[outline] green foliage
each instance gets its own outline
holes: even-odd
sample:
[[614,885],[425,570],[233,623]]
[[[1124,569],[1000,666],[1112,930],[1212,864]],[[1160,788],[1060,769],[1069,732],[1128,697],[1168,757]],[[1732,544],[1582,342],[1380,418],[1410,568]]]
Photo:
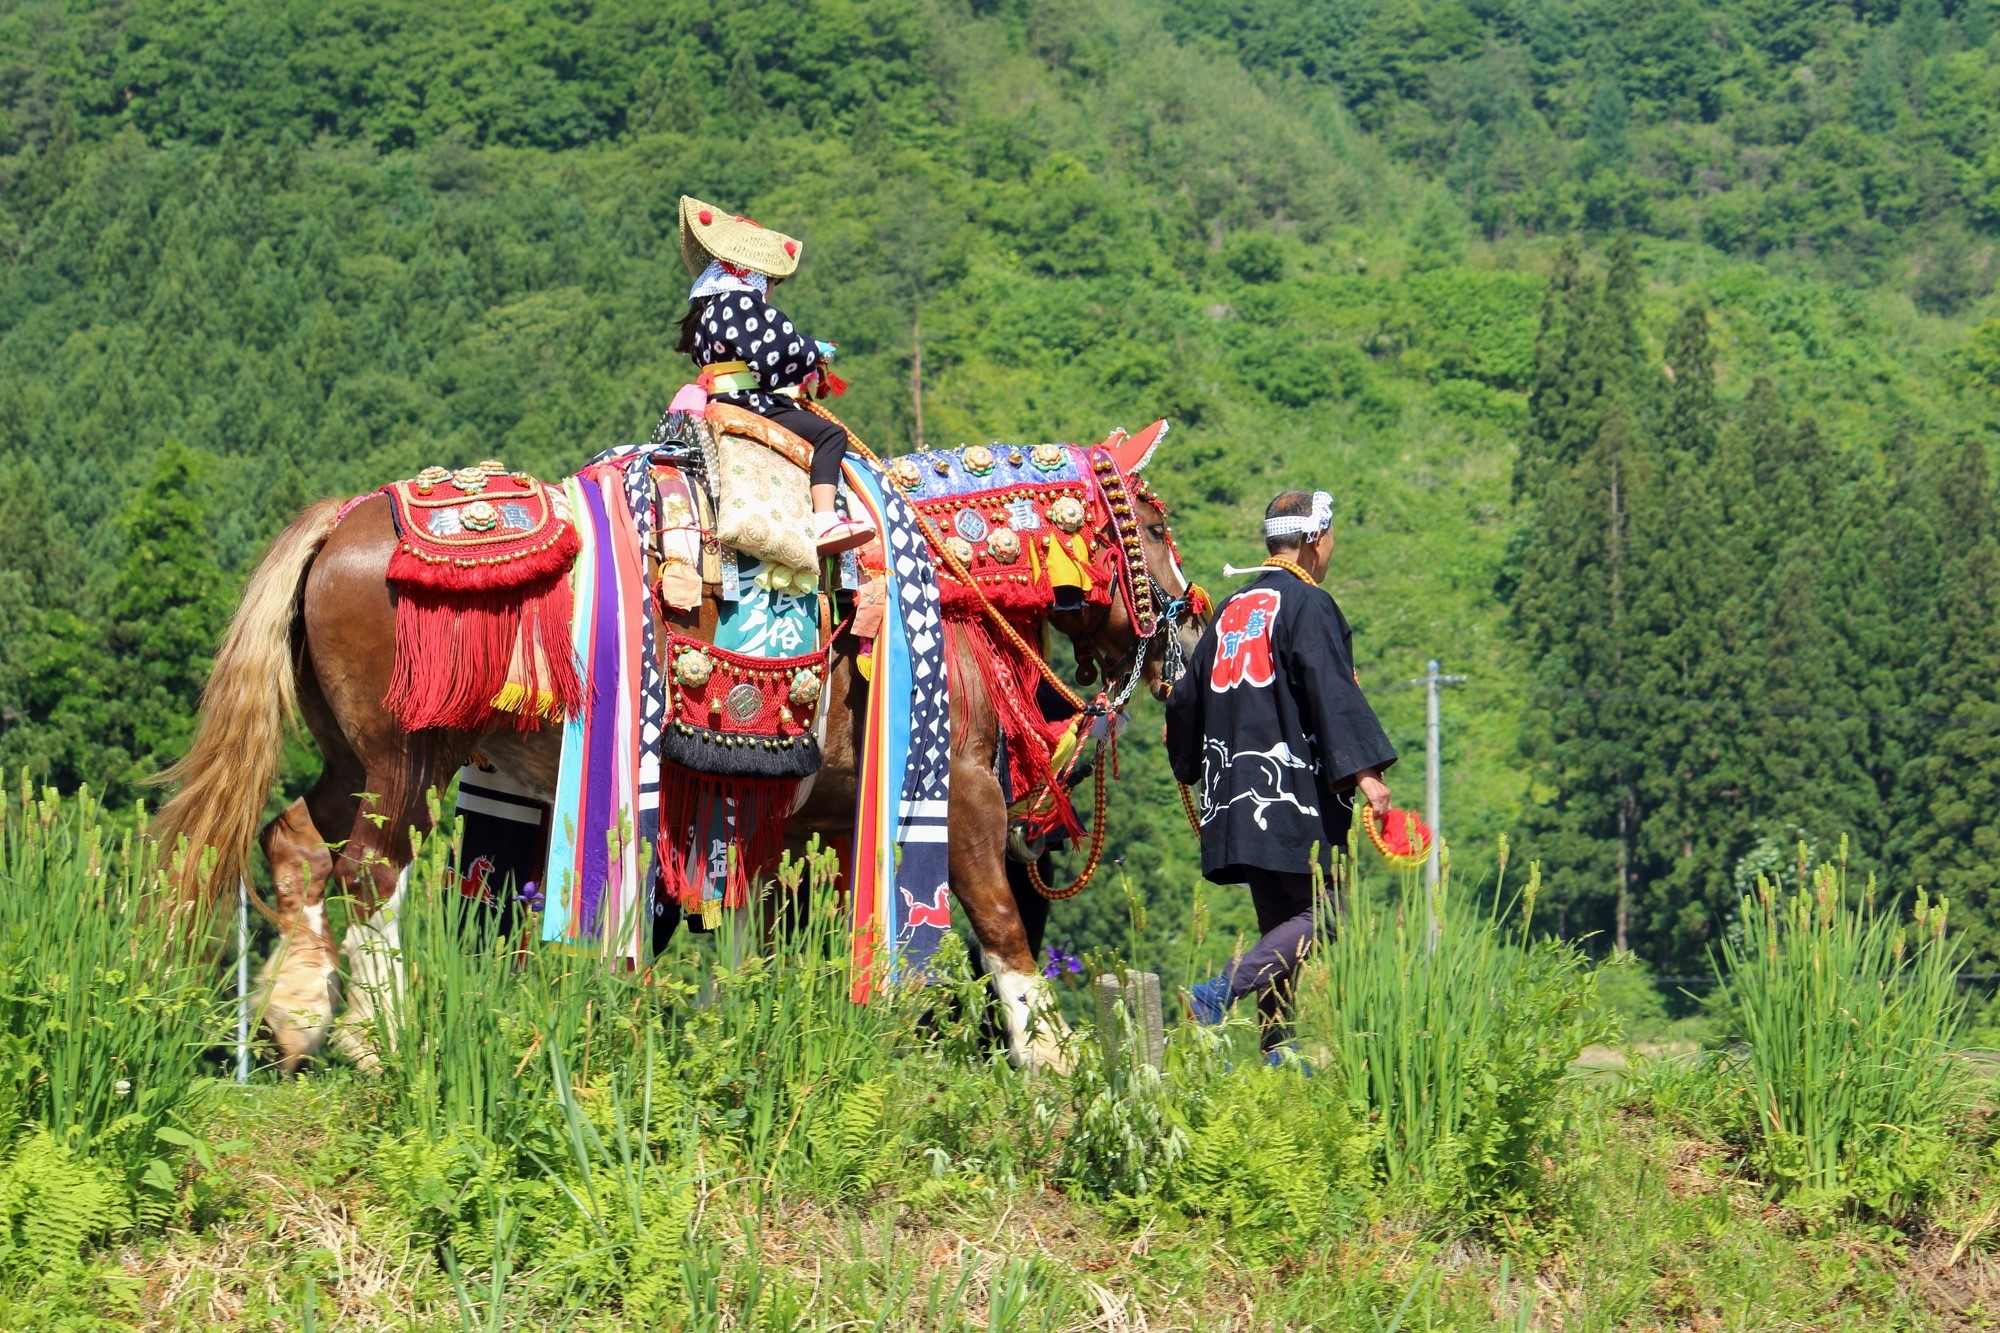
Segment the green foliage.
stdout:
[[1432,193],[1418,217],[1412,235],[1408,264],[1412,272],[1425,272],[1458,266],[1464,261],[1467,241],[1465,220],[1457,208],[1442,193]]
[[1299,1073],[1246,1067],[1209,1083],[1201,1124],[1194,1129],[1174,1173],[1171,1196],[1181,1212],[1214,1222],[1239,1253],[1260,1258],[1297,1246],[1362,1210],[1377,1137],[1357,1124],[1347,1105],[1335,1095],[1317,1095],[1299,1085]]
[[1945,937],[1946,904],[1919,893],[1911,924],[1877,910],[1873,880],[1859,905],[1850,901],[1844,850],[1839,864],[1820,864],[1791,892],[1759,875],[1755,895],[1740,902],[1741,939],[1723,942],[1729,1011],[1748,1048],[1742,1067],[1754,1112],[1752,1141],[1758,1169],[1775,1191],[1808,1208],[1860,1207],[1896,1219],[1942,1187],[1953,1118],[1965,1108],[1970,1091],[1966,1074],[1951,1057],[1963,1010],[1955,979],[1958,951]]
[[[1188,1112],[1160,1069],[1146,1062],[1107,1059],[1083,1065],[1073,1085],[1078,1104],[1076,1123],[1065,1140],[1060,1176],[1096,1196],[1136,1202],[1167,1193],[1174,1169],[1186,1155],[1189,1143]],[[1196,1047],[1197,1058],[1211,1057],[1205,1048]]]
[[1990,5],[1969,2],[1948,15],[1934,0],[1902,6],[1771,5],[1752,0],[1636,6],[1611,0],[1522,10],[1441,0],[1358,6],[1330,0],[1202,0],[1173,7],[1165,22],[1184,37],[1235,50],[1246,65],[1336,95],[1398,159],[1448,183],[1486,235],[1630,227],[1668,239],[1697,239],[1744,254],[1804,253],[1834,272],[1882,277],[1914,228],[1993,222],[1994,107],[2000,106],[2000,67],[1994,61]]
[[[1400,686],[1436,653],[1475,682],[1446,701],[1447,808],[1468,849],[1530,822],[1560,932],[1615,937],[1621,888],[1630,944],[1676,971],[1702,955],[1729,906],[1735,861],[1762,837],[1847,826],[1883,864],[1947,876],[1971,931],[1989,915],[1970,887],[1996,864],[1976,833],[1987,764],[1969,690],[1981,598],[1971,533],[1936,502],[1933,459],[1992,420],[1982,342],[1955,355],[1950,320],[1983,318],[2000,191],[1989,6],[1949,5],[1935,21],[1819,5],[1544,6],[1515,15],[1460,3],[894,4],[714,5],[563,8],[89,4],[0,15],[0,40],[23,75],[0,89],[0,240],[0,732],[0,762],[125,803],[177,749],[232,586],[301,502],[492,454],[550,476],[645,430],[689,369],[670,349],[686,280],[673,238],[683,189],[799,233],[808,249],[786,309],[846,354],[844,416],[885,453],[914,438],[910,369],[921,312],[925,430],[932,440],[1091,438],[1165,414],[1176,430],[1153,470],[1196,578],[1256,554],[1255,514],[1283,486],[1335,488],[1344,532],[1331,584],[1356,627],[1360,671],[1402,751],[1421,744],[1422,702]],[[1140,724],[1123,750],[1109,843],[1166,919],[1180,919],[1193,856],[1157,746]],[[1690,302],[1709,310],[1713,446],[1671,443],[1657,346]],[[1611,465],[1651,468],[1652,491],[1621,491],[1619,633],[1609,632],[1606,483]],[[1081,947],[1120,939],[1122,908],[1085,894],[1060,928]],[[1552,269],[1553,233],[1633,234],[1609,275],[1587,244]],[[1893,122],[1856,115],[1857,86],[1887,71]],[[1954,584],[1952,642],[1920,622]],[[313,762],[293,746],[281,795],[302,789]],[[1907,291],[1922,315],[1851,284],[1880,281]],[[1745,516],[1806,509],[1819,533]],[[1906,547],[1918,578],[1884,576]],[[1600,439],[1614,397],[1628,420]]]
[[[1841,445],[1816,414],[1794,410],[1773,380],[1757,374],[1734,403],[1720,393],[1715,313],[1704,301],[1685,304],[1653,354],[1638,319],[1637,270],[1616,251],[1601,288],[1571,255],[1559,261],[1544,307],[1526,441],[1514,472],[1522,526],[1503,582],[1534,671],[1537,708],[1521,731],[1542,795],[1529,810],[1532,852],[1546,864],[1561,930],[1594,931],[1674,972],[1696,968],[1745,886],[1737,869],[1758,845],[1855,829],[1871,865],[1968,895],[1963,923],[1979,953],[1991,949],[1979,881],[1992,862],[1966,818],[1994,776],[1973,662],[1990,662],[1991,588],[1982,542],[1991,525],[1987,460],[1977,445],[1915,430],[1884,457],[1866,443]],[[1825,324],[1796,293],[1765,304],[1775,332],[1804,343],[1825,337]]]
[[[1204,1219],[1238,1252],[1255,1259],[1296,1252],[1365,1208],[1377,1138],[1355,1115],[1338,1082],[1314,1083],[1295,1071],[1271,1071],[1259,1060],[1233,1064],[1229,1042],[1220,1034],[1186,1025],[1171,1033],[1164,1069],[1098,1048],[1073,1072],[1069,1092],[1077,1111],[1055,1172],[1073,1188],[1108,1202],[1115,1214],[1145,1224],[1167,1219]],[[1135,1050],[1131,1017],[1121,1004],[1115,1012],[1123,1031],[1119,1050]]]
[[115,843],[103,813],[85,792],[65,801],[49,790],[37,800],[24,782],[17,801],[0,808],[0,1061],[0,1109],[10,1112],[6,1130],[24,1121],[45,1127],[63,1145],[109,1170],[143,1220],[159,1221],[177,1205],[183,1162],[209,1151],[189,1130],[199,1097],[204,1048],[223,1030],[216,974],[198,955],[204,920],[193,908],[169,912],[170,893],[158,880],[151,845],[128,830]]
[[88,1241],[115,1233],[130,1224],[121,1184],[110,1170],[74,1153],[43,1128],[36,1128],[0,1159],[0,1276],[34,1276],[66,1270],[78,1262],[80,1248]]
[[1415,872],[1404,874],[1400,895],[1388,902],[1345,874],[1335,888],[1346,910],[1300,981],[1300,1034],[1307,1051],[1322,1045],[1358,1121],[1376,1128],[1375,1172],[1389,1190],[1412,1189],[1434,1213],[1519,1239],[1559,1215],[1558,1177],[1547,1164],[1567,1139],[1576,1105],[1571,1066],[1585,1045],[1612,1037],[1616,1024],[1594,998],[1595,976],[1583,955],[1568,943],[1532,940],[1528,933],[1541,879],[1536,866],[1522,895],[1518,931],[1509,927],[1499,903],[1487,908],[1457,902],[1447,873],[1433,890],[1420,889]]

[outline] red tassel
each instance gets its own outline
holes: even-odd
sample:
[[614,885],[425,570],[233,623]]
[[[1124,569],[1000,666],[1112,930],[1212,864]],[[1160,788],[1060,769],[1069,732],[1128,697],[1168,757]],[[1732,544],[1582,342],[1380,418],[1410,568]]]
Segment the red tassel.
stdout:
[[[734,850],[721,904],[731,908],[747,905],[755,882],[773,872],[783,851],[798,780],[723,777],[669,764],[663,766],[661,792],[661,829],[657,860],[666,894],[692,916],[702,912],[702,875],[693,872],[712,857],[711,830],[728,829],[727,843]],[[733,820],[725,803],[734,800]]]
[[[567,575],[558,573],[529,588],[449,592],[403,585],[396,590],[396,646],[392,679],[384,703],[408,732],[438,727],[481,730],[495,719],[494,699],[506,685],[518,637],[526,633],[548,666],[548,679],[535,679],[534,686],[552,694],[563,716],[580,707],[583,689],[568,640],[571,597]],[[520,729],[536,728],[541,719],[530,713],[509,714]]]
[[820,395],[822,399],[830,392],[833,396],[838,397],[844,394],[848,387],[847,383],[828,367],[822,369]]
[[[1052,799],[1030,821],[1042,829],[1062,828],[1073,838],[1081,838],[1083,831],[1065,786],[1059,781],[1053,767],[1054,750],[1069,725],[1067,721],[1049,722],[1034,701],[1038,672],[1012,644],[993,633],[983,619],[957,621],[947,618],[947,635],[968,640],[964,648],[954,644],[946,659],[954,668],[969,657],[979,668],[987,694],[994,705],[1003,731],[1009,769],[1007,790],[1016,802],[1033,792],[1046,792]],[[954,688],[951,695],[955,701],[961,692]]]

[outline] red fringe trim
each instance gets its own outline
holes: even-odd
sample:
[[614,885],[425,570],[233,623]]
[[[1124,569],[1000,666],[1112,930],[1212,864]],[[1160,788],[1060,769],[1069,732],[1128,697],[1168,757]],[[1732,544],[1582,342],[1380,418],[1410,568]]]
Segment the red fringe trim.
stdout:
[[1016,622],[1029,619],[1038,619],[1049,613],[1054,593],[1045,579],[1038,583],[1025,583],[1010,581],[982,581],[978,592],[961,582],[939,560],[937,570],[941,612],[946,618],[975,619],[984,614],[979,592],[1004,616]]
[[387,579],[399,588],[418,588],[447,593],[506,592],[535,584],[553,574],[568,572],[582,546],[574,524],[557,521],[551,516],[549,522],[553,530],[539,548],[512,554],[497,542],[490,548],[494,553],[484,557],[463,556],[427,559],[418,553],[425,543],[421,537],[402,535],[391,557]]
[[1068,721],[1050,722],[1043,717],[1036,699],[1039,671],[1010,641],[992,631],[986,620],[947,622],[947,633],[968,638],[970,653],[953,652],[947,655],[954,668],[964,655],[977,663],[1004,736],[1008,768],[1008,789],[1011,801],[1018,802],[1034,792],[1047,791],[1056,794],[1052,807],[1036,822],[1044,829],[1062,828],[1073,838],[1081,838],[1083,831],[1066,788],[1058,780],[1053,764],[1055,748],[1068,728]]
[[[662,772],[659,862],[664,892],[690,915],[702,912],[705,875],[700,870],[713,856],[711,833],[727,829],[726,850],[731,851],[722,900],[723,907],[734,908],[748,904],[755,881],[774,872],[782,854],[799,779],[751,779],[703,774],[674,764],[665,764]],[[736,803],[733,819],[725,807],[730,799]]]
[[408,732],[438,727],[481,731],[501,714],[523,730],[539,727],[542,717],[533,707],[514,713],[494,708],[494,700],[507,685],[519,639],[527,679],[515,682],[529,687],[531,697],[550,695],[549,717],[569,716],[581,706],[584,691],[569,642],[572,602],[565,556],[558,570],[532,584],[499,586],[473,591],[448,591],[399,581],[394,558],[390,577],[397,582],[395,663],[385,705]]

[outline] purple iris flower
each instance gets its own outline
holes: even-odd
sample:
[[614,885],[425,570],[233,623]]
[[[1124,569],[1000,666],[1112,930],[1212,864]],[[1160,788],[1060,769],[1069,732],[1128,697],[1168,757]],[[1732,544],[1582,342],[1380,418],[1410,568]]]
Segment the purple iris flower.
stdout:
[[545,903],[545,896],[538,881],[531,880],[525,883],[517,894],[516,898],[527,910],[540,911]]
[[1066,941],[1063,945],[1048,945],[1045,950],[1046,962],[1043,971],[1046,978],[1055,980],[1065,973],[1074,974],[1080,973],[1083,969],[1082,961],[1071,949],[1071,943]]

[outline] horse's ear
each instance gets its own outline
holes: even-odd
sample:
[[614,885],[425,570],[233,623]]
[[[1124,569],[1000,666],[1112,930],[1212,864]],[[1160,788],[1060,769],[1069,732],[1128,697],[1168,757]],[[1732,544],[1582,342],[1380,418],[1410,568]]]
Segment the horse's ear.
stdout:
[[1135,435],[1127,435],[1122,429],[1116,431],[1100,446],[1108,451],[1121,472],[1128,476],[1136,474],[1150,461],[1169,429],[1169,422],[1165,419],[1159,419]]

